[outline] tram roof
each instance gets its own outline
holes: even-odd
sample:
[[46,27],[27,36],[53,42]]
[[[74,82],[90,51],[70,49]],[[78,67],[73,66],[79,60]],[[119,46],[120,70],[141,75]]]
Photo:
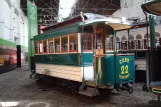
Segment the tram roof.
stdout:
[[160,9],[161,5],[161,0],[152,0],[148,1],[142,4],[141,6],[143,10],[151,14],[157,15],[161,16],[161,7]]
[[[129,23],[126,20],[118,19],[119,18],[115,19],[110,17],[106,17],[101,15],[89,13],[85,14],[84,13],[85,19],[83,22],[82,19],[79,18],[82,16],[78,16],[74,18],[68,20],[52,26],[48,28],[48,31],[42,34],[35,36],[34,35],[34,40],[39,40],[55,37],[69,34],[70,33],[79,33],[80,31],[79,27],[84,26],[99,24],[104,23],[102,24],[106,24],[110,26],[115,30],[120,30],[127,29],[131,27]],[[76,22],[75,20],[76,18]]]
[[[62,27],[71,25],[77,23],[82,22],[82,18],[79,14],[78,16],[76,16],[67,20],[60,22],[48,27],[41,29],[45,32],[47,32],[54,29]],[[104,19],[108,17],[102,15],[91,13],[84,13],[83,16],[85,20],[91,20],[100,19]]]
[[82,23],[82,19],[80,15],[77,16],[62,22],[60,22],[51,26],[47,27],[41,30],[45,31],[43,32],[48,32],[55,29],[60,28],[67,26],[74,25],[72,24],[81,23],[79,24],[82,25],[87,25],[97,23],[102,23],[104,22],[110,26],[115,30],[118,30],[130,28],[130,24],[125,20],[121,20],[120,18],[115,19],[117,18],[107,17],[102,15],[91,13],[85,13],[83,14],[85,21],[85,23],[83,24],[81,24]]
[[131,28],[131,24],[129,23],[124,19],[118,19],[117,17],[117,19],[109,17],[107,17],[103,19],[86,20],[83,25],[86,26],[95,24],[100,23],[104,23],[110,26],[115,30],[120,30],[127,29]]

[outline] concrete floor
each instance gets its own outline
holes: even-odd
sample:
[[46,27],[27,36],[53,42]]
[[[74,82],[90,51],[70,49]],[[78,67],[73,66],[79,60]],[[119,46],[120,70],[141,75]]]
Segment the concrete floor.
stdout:
[[92,98],[81,95],[77,96],[73,95],[70,93],[60,88],[56,87],[51,87],[44,85],[48,90],[44,91],[36,84],[34,80],[29,79],[29,77],[30,71],[26,69],[28,67],[24,67],[19,69],[3,74],[0,75],[0,107],[146,107],[148,103],[148,101],[153,99],[153,100],[157,98],[158,97],[150,93],[144,92],[143,93],[142,88],[141,88],[143,84],[135,84],[134,87],[134,93],[131,95],[126,92],[116,92],[108,93],[101,95],[102,96]]

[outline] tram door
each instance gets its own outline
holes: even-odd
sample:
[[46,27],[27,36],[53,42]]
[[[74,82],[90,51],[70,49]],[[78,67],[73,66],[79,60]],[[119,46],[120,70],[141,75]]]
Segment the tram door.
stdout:
[[104,81],[102,77],[104,76],[102,75],[106,75],[104,73],[104,69],[101,68],[104,68],[104,62],[105,64],[104,60],[105,62],[104,57],[104,36],[103,29],[97,28],[96,33],[94,36],[94,48],[93,46],[94,50],[93,64],[94,62],[93,66],[94,64],[93,68],[94,66],[94,77],[97,81],[96,84],[98,85],[102,85],[100,84]]
[[96,29],[96,35],[95,33],[93,37],[94,43],[93,41],[94,45],[93,43],[94,55],[93,59],[94,58],[93,60],[94,62],[93,61],[94,65],[94,67],[95,71],[97,67],[96,66],[98,65],[96,65],[98,58],[99,57],[104,55],[104,44],[103,39],[104,41],[103,36],[103,29],[99,28]]
[[103,55],[104,53],[104,41],[103,37],[104,37],[103,33],[103,29],[99,28],[97,28],[96,31],[96,33],[94,37],[94,47],[95,53],[93,53],[97,56],[98,55]]

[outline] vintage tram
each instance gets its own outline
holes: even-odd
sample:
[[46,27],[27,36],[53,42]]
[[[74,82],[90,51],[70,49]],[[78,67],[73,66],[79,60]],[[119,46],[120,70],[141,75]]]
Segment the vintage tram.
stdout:
[[44,33],[36,36],[34,36],[35,55],[32,61],[31,67],[35,65],[35,71],[33,67],[32,73],[35,72],[36,76],[40,80],[44,78],[52,78],[53,81],[62,82],[67,86],[72,86],[81,94],[89,96],[94,96],[99,95],[98,89],[125,89],[132,93],[133,89],[132,85],[134,81],[134,73],[135,69],[134,64],[134,54],[126,53],[121,53],[117,51],[116,42],[116,31],[130,28],[130,24],[125,20],[119,19],[115,19],[110,17],[106,17],[101,15],[89,13],[85,13],[78,16],[56,24],[52,26],[43,29]]

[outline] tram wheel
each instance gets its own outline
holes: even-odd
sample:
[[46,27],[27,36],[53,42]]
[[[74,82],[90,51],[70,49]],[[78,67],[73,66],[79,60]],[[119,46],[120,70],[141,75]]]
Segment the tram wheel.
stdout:
[[129,94],[132,94],[133,92],[133,87],[131,85],[128,90]]

